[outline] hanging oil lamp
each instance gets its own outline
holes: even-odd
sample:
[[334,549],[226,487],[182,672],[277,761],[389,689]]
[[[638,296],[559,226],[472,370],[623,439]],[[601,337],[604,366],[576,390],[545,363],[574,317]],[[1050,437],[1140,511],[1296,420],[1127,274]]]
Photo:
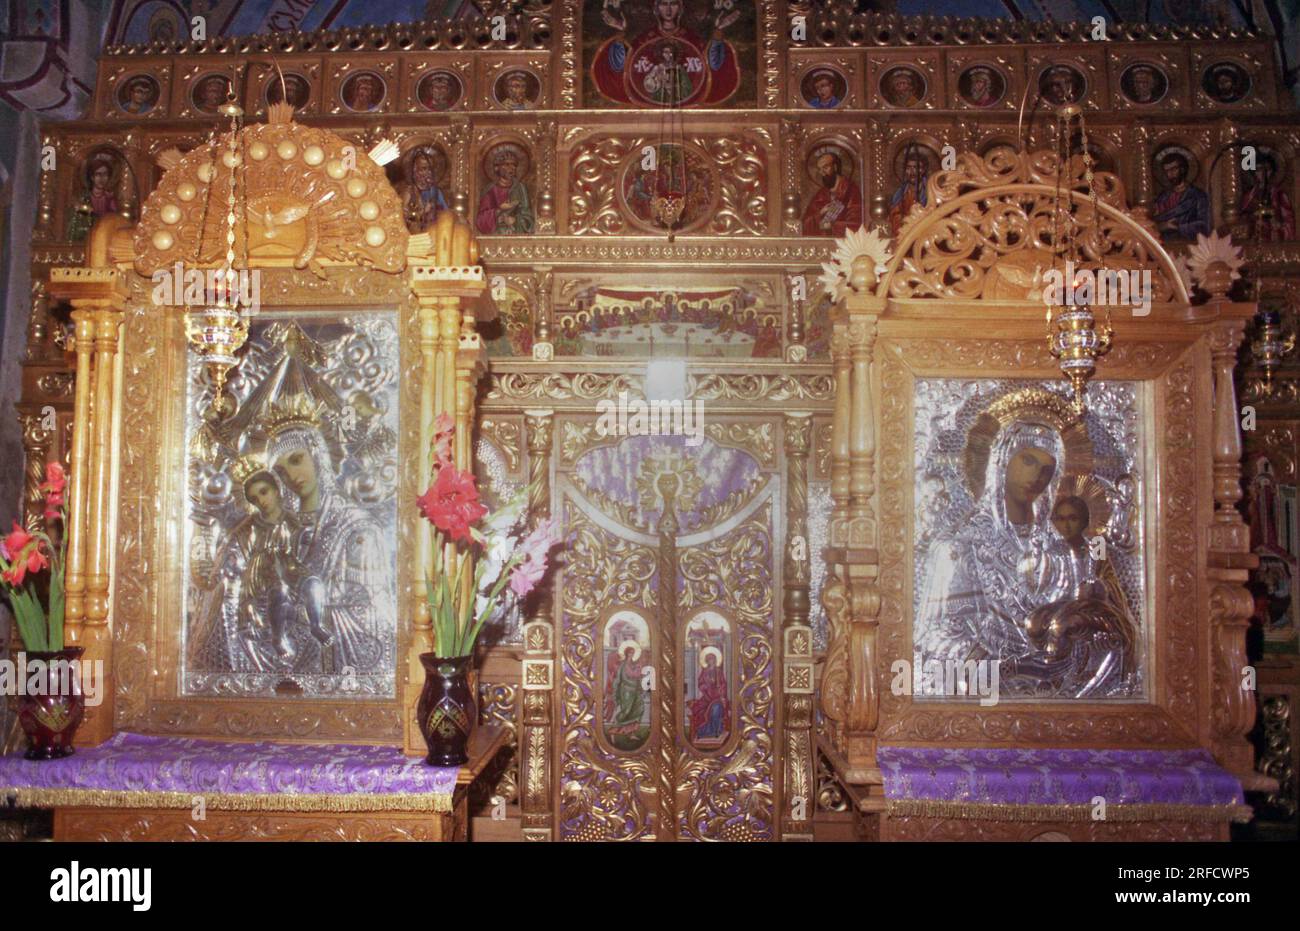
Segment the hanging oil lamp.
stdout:
[[[1062,179],[1070,170],[1070,126],[1074,119],[1078,118],[1084,178],[1092,208],[1093,222],[1097,222],[1100,216],[1094,182],[1093,159],[1089,148],[1082,109],[1076,104],[1068,103],[1057,109],[1057,161],[1056,198],[1053,220],[1053,254],[1065,255],[1067,272],[1074,268],[1074,277],[1068,281],[1062,276],[1062,295],[1058,306],[1049,300],[1046,315],[1048,349],[1058,362],[1061,373],[1071,386],[1074,409],[1081,414],[1085,411],[1086,386],[1095,374],[1097,360],[1109,352],[1113,341],[1113,331],[1108,308],[1105,324],[1098,329],[1095,315],[1087,301],[1077,301],[1080,270],[1077,265],[1081,254],[1077,240],[1077,223],[1073,211],[1064,211],[1071,198],[1066,190],[1067,205],[1062,204]],[[1062,230],[1067,243],[1062,249]]]
[[[236,184],[241,157],[238,148],[242,111],[232,95],[218,111],[231,120],[227,151],[222,156],[222,163],[231,171],[226,203],[226,251],[225,260],[211,293],[205,288],[206,302],[199,311],[187,310],[186,331],[188,339],[209,372],[214,385],[213,405],[218,403],[223,393],[229,371],[238,364],[237,354],[247,340],[249,323],[241,303],[241,290],[236,284],[235,260]],[[216,179],[215,166],[210,166],[210,179]]]

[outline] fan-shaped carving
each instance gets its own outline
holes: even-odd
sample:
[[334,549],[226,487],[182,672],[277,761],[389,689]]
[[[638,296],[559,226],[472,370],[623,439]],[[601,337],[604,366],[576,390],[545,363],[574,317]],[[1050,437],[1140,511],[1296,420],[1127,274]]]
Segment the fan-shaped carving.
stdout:
[[[245,210],[237,210],[235,251],[238,265],[247,254],[250,266],[291,266],[320,272],[324,265],[358,265],[395,273],[405,266],[408,234],[402,222],[401,203],[380,167],[352,144],[331,132],[286,121],[244,127],[237,142],[236,197]],[[228,133],[174,161],[145,205],[134,238],[137,271],[145,276],[179,262],[196,266],[214,266],[224,261],[227,245],[226,219],[231,176]]]
[[[1078,267],[1114,271],[1151,270],[1152,302],[1188,304],[1187,291],[1171,259],[1160,244],[1155,227],[1142,210],[1128,211],[1123,184],[1114,173],[1095,171],[1096,211],[1088,194],[1082,157],[1071,158],[1058,182],[1059,161],[1053,151],[1020,152],[1003,145],[984,155],[963,152],[952,169],[935,173],[928,182],[928,208],[914,207],[901,229],[885,292],[891,297],[1041,302],[1043,286],[1037,275],[1063,263],[1063,249],[1071,237],[1080,245]],[[1068,199],[1074,209],[1058,209]]]

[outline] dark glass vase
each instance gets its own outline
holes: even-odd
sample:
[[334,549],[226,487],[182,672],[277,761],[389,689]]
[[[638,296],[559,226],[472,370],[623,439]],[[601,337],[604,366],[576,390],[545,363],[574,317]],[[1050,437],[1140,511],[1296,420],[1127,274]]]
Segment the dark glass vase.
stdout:
[[428,747],[427,764],[439,766],[457,766],[468,762],[468,744],[477,720],[477,711],[470,678],[473,656],[442,658],[430,652],[420,655],[426,677],[417,707],[419,726]]
[[[24,756],[30,760],[47,760],[63,758],[73,753],[73,738],[85,715],[85,700],[78,677],[72,675],[72,664],[79,666],[83,647],[69,647],[58,651],[26,653],[27,671],[23,694],[18,696],[18,721],[27,739],[28,748]],[[33,662],[44,662],[44,669],[39,673],[41,694],[32,694]]]

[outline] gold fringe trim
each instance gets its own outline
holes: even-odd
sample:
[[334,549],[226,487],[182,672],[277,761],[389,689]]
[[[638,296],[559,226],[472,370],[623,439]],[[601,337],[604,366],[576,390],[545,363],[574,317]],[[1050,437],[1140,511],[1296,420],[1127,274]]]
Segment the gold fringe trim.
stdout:
[[1255,815],[1249,806],[1235,804],[1222,806],[1149,803],[1107,806],[1105,819],[1093,819],[1094,806],[1089,804],[1062,804],[1058,805],[982,803],[911,799],[887,800],[886,815],[954,819],[972,819],[1019,822],[1040,821],[1083,821],[1102,820],[1120,822],[1152,821],[1249,822]]
[[0,799],[11,799],[18,807],[37,808],[74,807],[192,809],[200,798],[207,808],[226,811],[291,812],[366,812],[389,811],[449,813],[453,810],[452,793],[326,794],[283,794],[132,791],[65,788],[0,788]]

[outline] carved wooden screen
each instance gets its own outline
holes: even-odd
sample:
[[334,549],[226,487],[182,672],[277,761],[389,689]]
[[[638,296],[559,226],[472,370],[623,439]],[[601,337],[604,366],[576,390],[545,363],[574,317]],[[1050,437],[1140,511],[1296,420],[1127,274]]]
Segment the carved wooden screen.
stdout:
[[555,513],[565,525],[567,555],[557,586],[559,708],[557,712],[558,836],[563,839],[772,839],[777,766],[774,750],[778,710],[774,677],[778,662],[780,475],[776,445],[777,417],[760,420],[711,421],[698,446],[679,436],[599,437],[592,419],[560,419]]

